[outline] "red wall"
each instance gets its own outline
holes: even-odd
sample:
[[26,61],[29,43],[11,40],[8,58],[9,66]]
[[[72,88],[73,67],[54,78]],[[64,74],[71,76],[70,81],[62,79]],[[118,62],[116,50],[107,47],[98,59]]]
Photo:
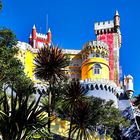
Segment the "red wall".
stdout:
[[108,44],[109,48],[109,62],[110,72],[109,77],[110,75],[110,80],[114,80],[114,54],[113,41],[114,37],[113,39],[113,33],[107,33],[109,34],[104,34],[98,35],[97,40],[99,40],[103,41]]

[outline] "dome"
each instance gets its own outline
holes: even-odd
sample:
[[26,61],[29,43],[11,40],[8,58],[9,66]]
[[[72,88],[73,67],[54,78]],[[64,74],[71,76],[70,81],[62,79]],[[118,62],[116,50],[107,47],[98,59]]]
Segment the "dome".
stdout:
[[134,78],[129,74],[127,77],[127,78],[132,79]]

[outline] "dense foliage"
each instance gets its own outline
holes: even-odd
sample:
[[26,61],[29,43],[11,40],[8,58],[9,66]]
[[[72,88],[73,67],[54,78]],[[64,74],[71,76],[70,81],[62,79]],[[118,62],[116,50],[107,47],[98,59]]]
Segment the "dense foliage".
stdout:
[[102,132],[106,135],[114,137],[116,137],[116,128],[119,128],[118,131],[121,131],[120,128],[122,125],[128,127],[129,123],[125,118],[121,117],[120,111],[116,108],[114,106],[113,101],[109,101],[107,102],[98,98],[90,97],[86,95],[86,89],[85,91],[83,87],[81,87],[80,82],[76,80],[72,80],[71,82],[67,84],[68,85],[64,87],[64,91],[65,91],[63,96],[57,103],[57,107],[56,111],[59,117],[66,120],[70,121],[70,127],[68,131],[69,133],[69,139],[74,138],[78,140],[87,139],[92,139],[97,131],[100,135],[100,132]]
[[[17,59],[16,55],[18,51],[18,50],[15,46],[17,42],[16,39],[15,35],[10,30],[6,29],[1,29],[0,32],[0,110],[1,114],[0,121],[0,132],[4,140],[16,140],[25,139],[29,136],[33,136],[34,132],[38,132],[45,127],[48,122],[48,120],[45,114],[43,114],[45,108],[41,107],[39,107],[40,98],[42,97],[42,93],[38,90],[35,89],[34,86],[33,82],[28,78],[26,76],[23,70],[23,66],[21,62]],[[40,95],[37,101],[33,95],[38,92]]]

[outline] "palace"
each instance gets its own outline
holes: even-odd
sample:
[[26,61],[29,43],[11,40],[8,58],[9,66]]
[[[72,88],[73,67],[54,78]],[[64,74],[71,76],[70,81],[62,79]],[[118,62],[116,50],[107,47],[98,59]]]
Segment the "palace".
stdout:
[[[120,19],[118,12],[117,10],[114,17],[114,20],[96,23],[94,25],[94,29],[96,36],[96,40],[89,41],[84,44],[82,50],[77,50],[63,49],[63,52],[69,55],[71,60],[69,67],[67,67],[68,72],[66,73],[69,78],[75,78],[80,80],[82,85],[89,91],[89,95],[94,95],[92,96],[100,97],[107,100],[113,100],[117,106],[118,104],[117,97],[124,95],[120,94],[126,92],[129,97],[133,94],[133,77],[130,75],[124,78],[124,82],[120,82],[120,69],[119,56],[119,52],[121,45]],[[34,75],[33,71],[34,67],[34,58],[36,55],[38,49],[42,47],[46,44],[51,45],[52,41],[52,36],[50,28],[46,34],[42,34],[37,32],[35,24],[32,29],[32,32],[29,38],[29,43],[19,42],[17,45],[20,49],[18,56],[23,63],[25,68],[25,72],[31,79],[37,83],[41,83],[41,81],[37,80]]]
[[[133,77],[130,75],[126,76],[125,75],[121,82],[120,77],[121,73],[120,64],[120,58],[119,53],[122,43],[122,38],[120,28],[120,17],[118,11],[116,11],[115,15],[113,20],[109,21],[102,22],[98,22],[94,24],[94,28],[96,39],[85,43],[81,50],[77,50],[63,49],[63,53],[70,55],[70,65],[66,69],[69,71],[65,74],[70,78],[74,78],[80,80],[82,86],[88,91],[88,95],[101,98],[107,100],[113,100],[116,107],[118,107],[121,111],[125,111],[129,108],[133,109],[130,99],[134,91],[133,86]],[[17,47],[19,48],[19,52],[18,57],[22,62],[24,64],[25,72],[34,82],[38,84],[43,85],[42,81],[40,81],[35,77],[33,72],[34,68],[34,58],[36,55],[39,48],[44,47],[45,44],[52,45],[52,36],[50,28],[46,34],[41,34],[37,32],[35,24],[32,29],[32,32],[29,38],[29,43],[22,42],[18,41]],[[135,117],[133,110],[127,113],[132,115],[134,119],[134,115]]]

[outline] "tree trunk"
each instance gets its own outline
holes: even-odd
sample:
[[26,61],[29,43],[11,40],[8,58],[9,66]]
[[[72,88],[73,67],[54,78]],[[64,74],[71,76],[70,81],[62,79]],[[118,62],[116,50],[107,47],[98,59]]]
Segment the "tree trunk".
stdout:
[[72,126],[72,116],[71,114],[70,122],[69,135],[68,140],[71,140],[71,136]]
[[48,97],[49,104],[48,107],[49,105],[48,110],[48,132],[51,133],[51,129],[50,131],[51,127],[51,104],[52,92],[51,94],[52,91],[51,82],[49,86],[50,86],[50,89]]

